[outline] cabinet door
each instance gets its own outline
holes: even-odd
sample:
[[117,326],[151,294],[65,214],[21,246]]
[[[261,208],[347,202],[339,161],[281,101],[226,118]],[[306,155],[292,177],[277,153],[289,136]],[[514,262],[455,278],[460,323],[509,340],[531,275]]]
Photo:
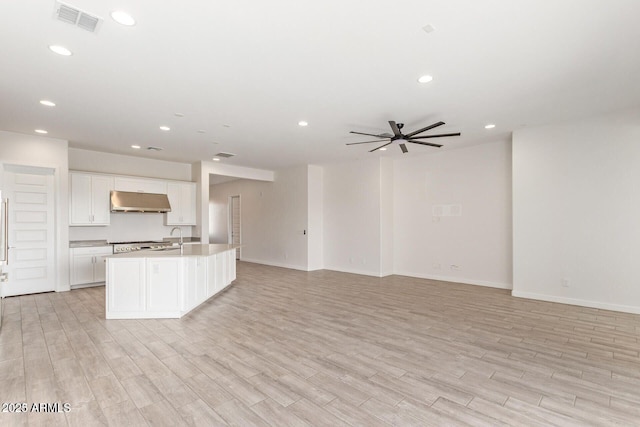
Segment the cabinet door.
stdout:
[[71,285],[76,285],[92,283],[94,282],[94,254],[76,254],[72,249],[71,258],[71,262],[72,266],[71,271]]
[[181,198],[181,207],[182,223],[185,225],[196,225],[196,187],[195,183],[186,183],[188,184],[183,184]]
[[110,259],[108,263],[108,274],[106,290],[108,308],[107,311],[107,318],[113,318],[109,314],[126,313],[141,315],[145,309],[145,264],[144,259]]
[[178,312],[181,306],[180,301],[179,289],[181,289],[182,278],[180,258],[159,258],[157,259],[147,259],[147,310],[151,312]]
[[105,255],[111,255],[113,252],[111,247],[106,247],[97,252],[94,256],[94,282],[106,282],[106,262]]
[[110,225],[110,192],[113,188],[113,178],[106,176],[93,176],[91,185],[92,191],[91,199],[92,209],[92,224],[97,225]]
[[196,188],[195,183],[179,183],[171,182],[167,184],[167,193],[171,206],[171,212],[167,213],[166,221],[166,225],[195,225],[196,221]]
[[70,225],[91,225],[92,195],[92,190],[91,175],[83,174],[69,173],[70,185]]

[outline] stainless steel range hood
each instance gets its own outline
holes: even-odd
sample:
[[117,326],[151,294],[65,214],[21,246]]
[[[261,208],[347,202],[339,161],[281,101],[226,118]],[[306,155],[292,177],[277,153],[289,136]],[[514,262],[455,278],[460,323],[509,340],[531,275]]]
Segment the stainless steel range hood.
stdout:
[[111,191],[111,212],[139,212],[162,213],[171,211],[171,207],[168,198],[166,194],[164,194],[117,191]]

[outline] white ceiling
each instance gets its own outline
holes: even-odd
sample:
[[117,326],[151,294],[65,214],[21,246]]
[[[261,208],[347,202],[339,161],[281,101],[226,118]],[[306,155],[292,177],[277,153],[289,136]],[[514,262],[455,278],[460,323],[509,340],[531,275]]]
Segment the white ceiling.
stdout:
[[[69,140],[72,147],[184,162],[207,160],[220,151],[238,154],[224,163],[271,169],[306,163],[321,163],[374,156],[403,156],[397,146],[383,152],[368,153],[375,143],[345,147],[345,143],[368,140],[348,133],[352,130],[370,133],[390,132],[387,120],[405,123],[405,132],[442,120],[447,124],[430,133],[462,131],[462,137],[435,139],[449,149],[508,137],[514,129],[640,106],[640,24],[640,0],[327,0],[310,2],[298,0],[246,1],[71,0],[67,3],[105,19],[95,35],[54,19],[54,0],[3,0],[0,4],[0,129],[29,134],[38,128],[49,130],[48,136]],[[109,17],[114,9],[124,9],[134,16],[138,25],[124,28]],[[74,52],[69,58],[57,55],[48,50],[50,44],[62,44]],[[409,144],[409,156],[437,149]],[[162,152],[130,149],[131,144],[164,147]],[[416,79],[425,73],[434,76],[433,82],[420,85]],[[58,103],[53,109],[39,105],[41,98]],[[421,29],[429,23],[437,29],[430,34]],[[170,132],[159,131],[160,124],[172,127]],[[494,130],[483,129],[488,122],[497,124]],[[299,120],[309,121],[309,127],[298,127]]]

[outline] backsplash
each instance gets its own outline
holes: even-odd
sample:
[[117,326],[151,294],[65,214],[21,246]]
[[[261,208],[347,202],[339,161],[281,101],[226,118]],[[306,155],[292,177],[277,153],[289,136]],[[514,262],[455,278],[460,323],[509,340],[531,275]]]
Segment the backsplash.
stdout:
[[[164,225],[165,214],[155,213],[110,213],[110,226],[82,227],[69,227],[69,240],[73,241],[80,240],[106,240],[110,242],[119,241],[137,241],[160,240],[166,237],[170,237],[170,233],[173,226],[168,226]],[[192,237],[192,226],[181,226],[183,237]],[[179,234],[175,233],[174,238]]]

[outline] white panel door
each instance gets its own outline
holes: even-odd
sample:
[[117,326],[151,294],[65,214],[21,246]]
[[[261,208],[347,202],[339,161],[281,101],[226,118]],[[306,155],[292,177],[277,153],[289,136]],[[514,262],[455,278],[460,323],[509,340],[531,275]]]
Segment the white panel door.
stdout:
[[5,296],[46,292],[55,290],[55,257],[54,244],[55,230],[54,207],[54,177],[52,169],[42,168],[10,166],[6,164],[3,178],[6,195],[9,200],[8,236],[9,248],[9,260],[8,264],[9,280],[5,288]]

